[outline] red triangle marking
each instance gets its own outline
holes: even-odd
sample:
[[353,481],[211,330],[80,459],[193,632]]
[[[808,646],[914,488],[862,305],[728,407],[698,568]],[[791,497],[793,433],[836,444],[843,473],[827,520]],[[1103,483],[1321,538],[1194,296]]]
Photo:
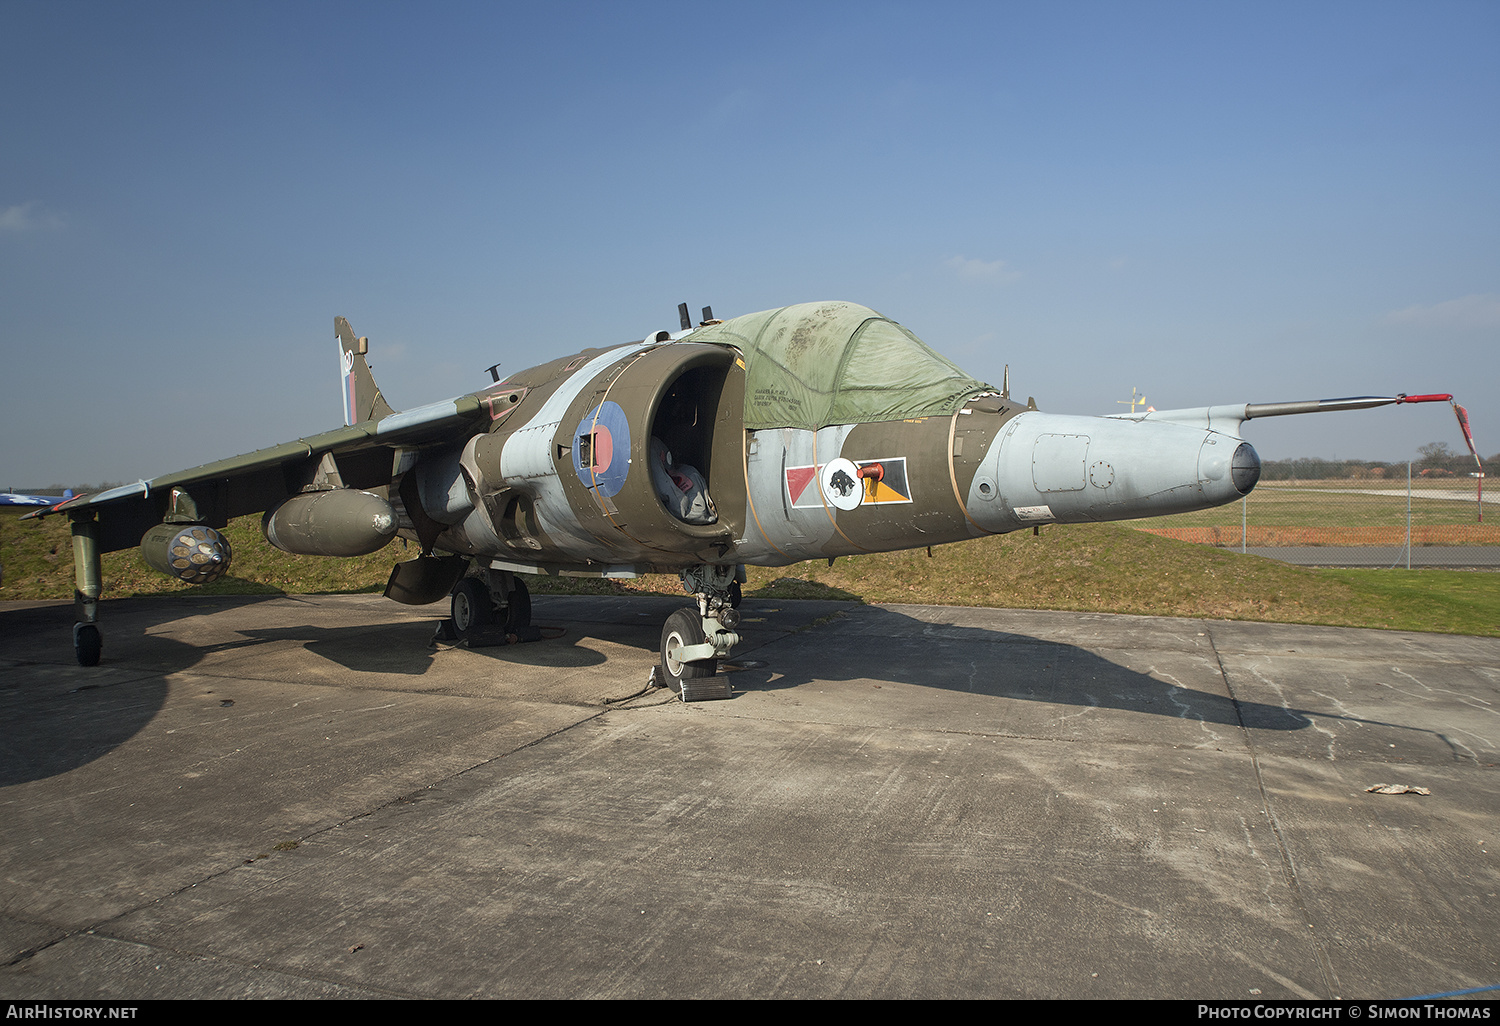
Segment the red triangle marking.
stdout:
[[797,502],[806,487],[816,476],[817,467],[799,467],[797,468],[787,468],[786,475],[788,489],[792,503]]

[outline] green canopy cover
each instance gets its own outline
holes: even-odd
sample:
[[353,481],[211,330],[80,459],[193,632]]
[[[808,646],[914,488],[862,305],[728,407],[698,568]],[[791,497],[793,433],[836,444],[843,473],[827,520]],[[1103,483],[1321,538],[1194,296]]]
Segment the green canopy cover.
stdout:
[[815,430],[826,426],[951,415],[969,395],[994,389],[962,371],[901,325],[862,305],[834,301],[800,304],[743,316],[698,329],[685,340],[732,346],[742,352],[746,365],[745,428],[752,429],[791,427]]

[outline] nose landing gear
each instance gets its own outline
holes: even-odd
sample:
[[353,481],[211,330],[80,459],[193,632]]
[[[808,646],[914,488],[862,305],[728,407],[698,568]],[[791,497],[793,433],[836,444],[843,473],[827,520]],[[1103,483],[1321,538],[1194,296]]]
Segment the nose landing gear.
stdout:
[[741,567],[700,564],[679,571],[684,590],[695,594],[699,610],[684,609],[676,611],[667,619],[661,634],[659,663],[653,674],[656,683],[677,692],[684,702],[732,697],[731,685],[719,672],[719,663],[742,638],[732,630],[738,625]]

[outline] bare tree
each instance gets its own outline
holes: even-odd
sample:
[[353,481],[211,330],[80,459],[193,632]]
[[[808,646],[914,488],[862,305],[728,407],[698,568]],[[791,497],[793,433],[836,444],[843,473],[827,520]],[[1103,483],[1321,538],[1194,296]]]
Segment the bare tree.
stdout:
[[1447,442],[1435,441],[1418,447],[1418,451],[1421,455],[1420,462],[1428,466],[1439,467],[1445,466],[1455,455]]

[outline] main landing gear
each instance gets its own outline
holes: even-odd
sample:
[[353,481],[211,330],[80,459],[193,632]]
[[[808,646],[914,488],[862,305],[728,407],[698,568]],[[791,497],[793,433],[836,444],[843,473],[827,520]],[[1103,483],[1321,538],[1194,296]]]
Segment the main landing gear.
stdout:
[[525,583],[509,571],[484,568],[479,574],[461,578],[453,587],[450,599],[451,619],[444,624],[444,628],[451,628],[453,637],[445,640],[480,641],[493,644],[538,640],[540,632],[531,625],[531,598]]
[[678,692],[683,701],[729,698],[733,692],[727,680],[719,674],[719,663],[741,639],[734,631],[740,620],[737,610],[741,595],[740,581],[744,574],[743,567],[700,564],[679,571],[684,590],[695,594],[698,610],[682,609],[669,616],[662,630],[659,663],[654,672],[655,683]]

